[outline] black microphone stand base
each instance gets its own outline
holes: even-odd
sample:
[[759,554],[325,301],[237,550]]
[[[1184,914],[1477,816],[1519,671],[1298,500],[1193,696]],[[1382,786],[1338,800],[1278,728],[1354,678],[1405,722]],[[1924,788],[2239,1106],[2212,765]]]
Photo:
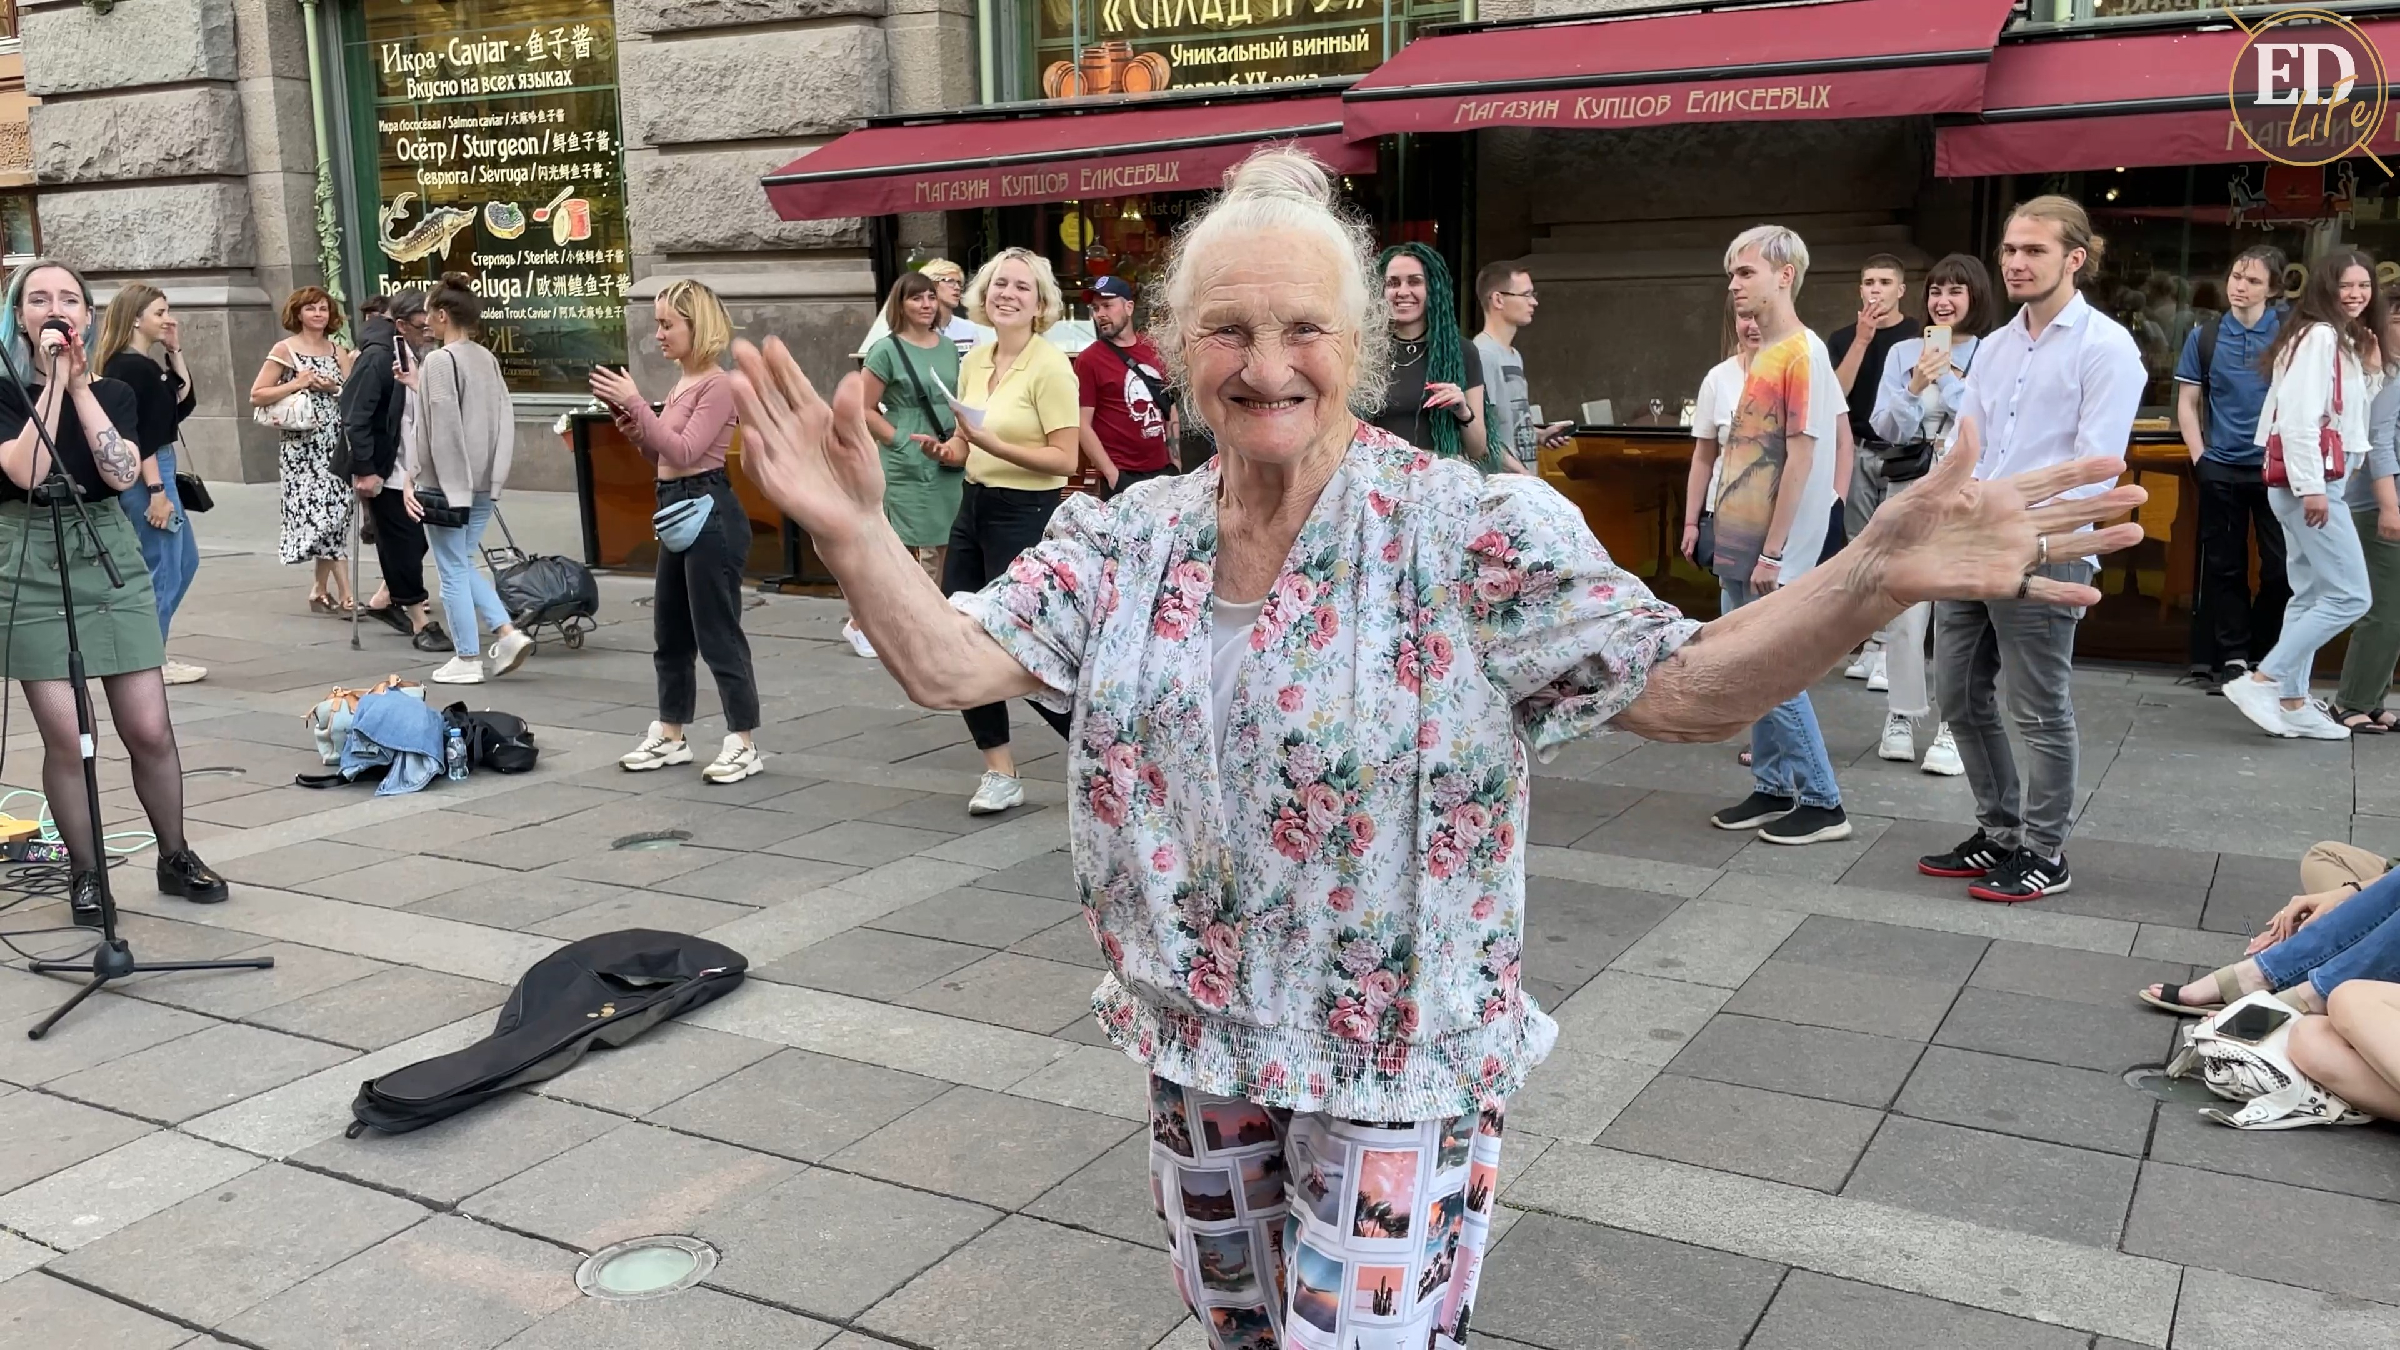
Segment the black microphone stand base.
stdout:
[[126,940],[112,936],[96,945],[89,966],[73,962],[33,961],[26,968],[36,974],[86,973],[91,979],[64,1004],[27,1033],[29,1039],[40,1040],[57,1023],[110,982],[138,974],[245,969],[262,970],[274,967],[274,958],[268,957],[209,961],[137,963]]

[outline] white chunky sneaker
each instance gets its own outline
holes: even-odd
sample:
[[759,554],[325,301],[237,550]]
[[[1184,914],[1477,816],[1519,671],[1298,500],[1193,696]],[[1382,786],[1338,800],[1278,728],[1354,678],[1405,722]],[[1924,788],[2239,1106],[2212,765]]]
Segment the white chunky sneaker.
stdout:
[[638,772],[691,763],[694,757],[687,741],[680,737],[668,738],[662,733],[662,724],[654,721],[650,725],[644,737],[635,749],[620,757],[621,769]]
[[763,755],[753,743],[737,734],[730,734],[725,737],[718,757],[702,771],[709,783],[728,784],[740,781],[763,770]]
[[1019,779],[986,769],[975,794],[971,797],[968,808],[971,815],[985,815],[999,813],[1024,803],[1024,793]]
[[1877,649],[1870,644],[1860,649],[1844,671],[1844,677],[1848,679],[1866,679],[1871,669],[1872,658]]
[[169,658],[162,666],[162,679],[166,685],[179,685],[193,683],[203,680],[208,672],[206,667],[196,665]]
[[520,630],[501,636],[489,650],[489,673],[494,676],[506,676],[520,667],[534,646],[534,641]]
[[846,621],[841,633],[857,655],[864,659],[873,660],[878,659],[877,653],[867,636],[852,622]]
[[1936,736],[1921,765],[1922,771],[1929,774],[1952,777],[1964,775],[1964,766],[1959,756],[1954,738],[1946,722],[1938,724]]
[[1880,649],[1873,653],[1866,679],[1866,688],[1872,692],[1888,692],[1890,686],[1888,672],[1888,654]]
[[483,658],[476,656],[454,655],[451,660],[438,669],[429,677],[432,682],[446,684],[479,684],[485,681],[485,671]]
[[1916,759],[1912,719],[1898,712],[1890,712],[1887,716],[1878,747],[1878,758],[1889,761],[1910,762]]

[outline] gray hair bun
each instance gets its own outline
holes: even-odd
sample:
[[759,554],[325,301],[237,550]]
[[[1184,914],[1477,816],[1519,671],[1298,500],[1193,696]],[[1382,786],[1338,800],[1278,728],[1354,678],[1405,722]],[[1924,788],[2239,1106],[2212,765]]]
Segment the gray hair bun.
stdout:
[[1335,207],[1338,201],[1333,182],[1322,165],[1305,151],[1289,145],[1256,152],[1237,165],[1228,175],[1226,190],[1227,200],[1282,200],[1329,208]]

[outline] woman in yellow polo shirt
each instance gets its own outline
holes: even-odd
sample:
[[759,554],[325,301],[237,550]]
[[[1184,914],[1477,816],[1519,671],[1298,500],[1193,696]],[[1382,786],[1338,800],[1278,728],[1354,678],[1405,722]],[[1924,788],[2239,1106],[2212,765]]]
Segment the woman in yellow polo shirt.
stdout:
[[[967,408],[982,410],[980,427],[960,416],[949,457],[964,453],[965,482],[941,580],[946,592],[976,592],[1003,573],[1018,554],[1041,538],[1079,455],[1080,412],[1078,380],[1064,352],[1038,336],[1064,317],[1064,301],[1047,259],[1022,247],[1003,250],[979,270],[964,296],[969,319],[993,328],[997,338],[970,351],[961,363],[958,398]],[[1025,800],[1010,748],[1010,720],[1004,702],[965,709],[964,719],[987,766],[968,809],[978,815],[1005,811]]]

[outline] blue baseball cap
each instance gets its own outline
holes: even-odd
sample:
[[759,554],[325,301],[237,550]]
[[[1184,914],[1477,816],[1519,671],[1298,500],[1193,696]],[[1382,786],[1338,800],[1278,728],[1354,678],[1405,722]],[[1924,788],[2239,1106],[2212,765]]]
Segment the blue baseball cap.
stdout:
[[1095,296],[1106,296],[1131,301],[1137,299],[1132,284],[1120,276],[1109,275],[1096,278],[1091,282],[1089,289]]

